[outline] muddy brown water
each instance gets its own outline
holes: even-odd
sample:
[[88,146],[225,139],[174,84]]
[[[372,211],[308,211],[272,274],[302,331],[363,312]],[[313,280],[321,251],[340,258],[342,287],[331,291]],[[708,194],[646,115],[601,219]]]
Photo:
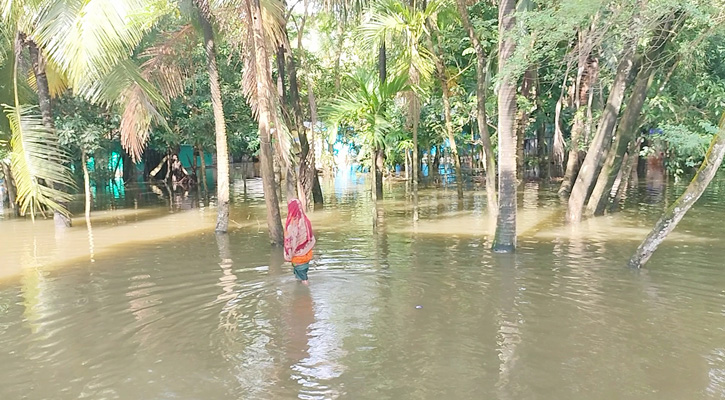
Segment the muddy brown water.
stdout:
[[484,192],[467,192],[462,208],[455,201],[455,189],[422,191],[421,222],[414,228],[403,185],[392,186],[382,204],[382,221],[376,234],[372,233],[370,205],[361,179],[349,178],[325,184],[326,207],[310,215],[319,241],[308,288],[297,283],[279,251],[268,246],[260,182],[249,180],[246,195],[240,182],[236,182],[230,235],[217,237],[213,232],[215,210],[192,196],[115,204],[116,210],[95,212],[91,236],[81,218],[67,232],[57,233],[49,221],[0,220],[0,399],[476,399],[704,399],[725,397],[725,251],[721,178],[706,194],[643,271],[626,269],[626,261],[666,205],[683,186],[653,188],[643,183],[622,213],[586,221],[574,229],[563,225],[563,210],[554,189],[530,182],[520,191],[519,250],[513,257],[490,253],[491,230]]

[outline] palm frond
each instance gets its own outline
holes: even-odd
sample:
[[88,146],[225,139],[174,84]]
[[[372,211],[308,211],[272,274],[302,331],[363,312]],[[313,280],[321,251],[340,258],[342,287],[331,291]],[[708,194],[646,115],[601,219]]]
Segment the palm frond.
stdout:
[[42,119],[35,106],[20,106],[16,107],[3,105],[5,113],[10,123],[12,135],[11,144],[11,166],[13,175],[17,188],[17,201],[23,214],[29,211],[33,218],[37,211],[42,211],[44,207],[69,215],[68,210],[60,203],[71,200],[71,196],[54,188],[54,184],[69,187],[75,187],[67,165],[70,159],[69,155],[62,150],[58,144],[57,136],[42,124]]
[[127,59],[157,18],[163,16],[162,10],[169,9],[165,0],[148,1],[140,0],[56,0],[51,3],[38,19],[33,30],[29,33],[32,39],[42,47],[61,70],[67,73],[72,86],[78,86],[82,83],[99,79],[109,71],[121,60]]
[[91,102],[96,104],[115,105],[122,109],[122,117],[120,126],[121,144],[135,162],[139,160],[149,137],[151,127],[154,122],[169,130],[162,113],[168,111],[168,104],[164,95],[153,85],[147,80],[148,72],[141,69],[130,59],[119,63],[107,74],[93,84],[85,86],[79,88],[77,93]]
[[193,68],[191,54],[198,38],[193,26],[189,24],[182,27],[176,31],[164,34],[157,44],[144,51],[141,55],[141,59],[146,59],[141,66],[141,73],[160,93],[167,102],[183,93],[186,81],[189,77]]

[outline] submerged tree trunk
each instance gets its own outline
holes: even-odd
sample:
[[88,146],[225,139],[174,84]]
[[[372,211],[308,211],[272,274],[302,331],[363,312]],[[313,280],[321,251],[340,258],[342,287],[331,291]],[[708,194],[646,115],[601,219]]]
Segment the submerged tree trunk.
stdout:
[[619,174],[623,157],[628,147],[635,139],[639,117],[645,101],[647,90],[651,81],[653,71],[646,71],[642,70],[638,74],[633,90],[622,117],[617,127],[616,137],[611,149],[608,154],[587,204],[587,215],[598,215],[602,214],[609,198],[609,194],[616,179]]
[[581,152],[580,147],[587,141],[588,131],[587,115],[591,115],[591,101],[593,93],[593,88],[598,78],[599,70],[599,60],[591,55],[591,34],[587,35],[580,31],[577,47],[579,51],[577,73],[574,83],[574,106],[576,110],[571,132],[571,139],[566,168],[559,192],[559,196],[569,196],[580,169]]
[[643,141],[643,137],[639,137],[631,144],[627,151],[627,156],[623,163],[621,170],[621,176],[620,181],[617,187],[616,194],[609,205],[609,212],[612,212],[616,206],[621,200],[628,189],[630,180],[634,169],[636,170],[639,159],[640,148]]
[[92,201],[90,186],[90,182],[89,173],[87,165],[87,156],[85,152],[86,151],[82,151],[82,158],[81,160],[84,179],[85,208],[85,217],[88,224],[90,223],[91,207],[91,199]]
[[229,172],[229,160],[225,119],[219,78],[213,29],[209,17],[209,7],[208,0],[196,0],[196,4],[199,10],[199,20],[204,36],[204,46],[206,55],[214,120],[217,158],[217,219],[215,231],[222,233],[227,232],[229,221],[229,203],[230,199],[229,192],[230,181]]
[[206,171],[206,164],[204,150],[202,146],[201,145],[197,147],[200,155],[200,181],[204,192],[205,194],[208,189]]
[[597,131],[578,174],[568,202],[567,222],[579,222],[582,216],[584,205],[589,193],[595,174],[600,163],[611,143],[612,134],[623,99],[627,80],[633,64],[634,47],[627,48],[620,62],[617,71],[604,111],[601,117]]
[[[565,143],[562,129],[561,128],[561,113],[565,96],[569,71],[568,65],[564,76],[564,80],[561,86],[560,96],[555,106],[554,134],[553,143],[552,155],[554,163],[554,171],[553,176],[559,177],[563,176],[564,170]],[[564,188],[567,195],[571,187],[570,186]]]
[[[418,191],[420,163],[418,144],[419,115],[413,115],[412,133],[413,139],[412,164],[412,177],[413,199],[413,221],[415,222],[419,220],[418,199]],[[417,101],[417,96],[414,92],[412,95]]]
[[13,209],[15,215],[18,215],[19,208],[16,203],[16,197],[15,186],[10,167],[4,162],[0,159],[0,166],[2,167],[4,178],[5,176],[4,184],[6,188],[11,209]]
[[[52,132],[55,132],[55,128],[52,111],[51,98],[45,67],[46,65],[44,58],[36,44],[32,41],[28,41],[28,45],[30,57],[36,82],[38,96],[39,106],[41,113],[43,125]],[[72,223],[71,217],[54,209],[54,219],[56,226],[71,227]],[[67,204],[61,203],[62,207],[67,209]],[[66,188],[59,188],[62,190],[69,190]],[[53,182],[49,186],[54,187]]]
[[515,49],[515,40],[509,36],[515,25],[515,0],[501,0],[499,6],[499,71],[503,72],[498,95],[498,109],[499,113],[498,124],[499,156],[499,201],[497,223],[493,246],[493,252],[511,253],[515,251],[516,245],[517,180],[516,175],[516,134],[514,128],[514,121],[516,113],[516,84],[507,71],[510,67],[508,62]]
[[658,58],[670,37],[672,22],[668,20],[660,27],[654,35],[654,39],[640,62],[641,66],[636,76],[635,83],[628,101],[627,106],[617,128],[615,141],[600,172],[598,179],[587,204],[587,214],[592,215],[598,215],[603,213],[615,180],[619,173],[623,157],[629,144],[635,141],[636,132],[640,115],[646,99],[648,90],[654,76],[654,72],[659,63]]
[[260,0],[247,0],[247,6],[249,14],[252,18],[252,25],[254,49],[251,53],[254,57],[257,75],[257,92],[260,144],[260,158],[267,213],[267,221],[270,239],[273,245],[283,245],[284,237],[274,176],[273,158],[270,137],[270,121],[274,112],[272,98],[274,92],[271,75],[268,63],[269,58],[265,44],[265,40]]
[[496,215],[498,206],[496,191],[496,163],[492,148],[490,136],[488,129],[485,104],[486,104],[487,77],[486,58],[481,42],[470,21],[465,0],[457,0],[457,5],[464,27],[467,31],[476,54],[476,62],[477,84],[476,88],[477,104],[477,124],[484,154],[485,155],[486,185],[487,202],[490,215]]
[[635,268],[641,268],[650,258],[667,235],[673,231],[687,212],[701,196],[717,172],[723,160],[725,153],[725,113],[720,122],[719,132],[713,138],[704,160],[698,171],[685,191],[668,209],[662,217],[656,224],[654,228],[637,249],[629,262],[629,266]]

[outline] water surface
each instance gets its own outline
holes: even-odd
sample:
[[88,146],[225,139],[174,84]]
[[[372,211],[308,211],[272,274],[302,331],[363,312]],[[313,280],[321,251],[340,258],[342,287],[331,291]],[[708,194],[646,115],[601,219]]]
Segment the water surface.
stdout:
[[311,215],[319,242],[308,288],[296,282],[280,251],[268,246],[260,182],[249,180],[246,195],[241,182],[236,182],[230,235],[213,234],[214,208],[194,196],[119,204],[116,210],[95,213],[91,236],[81,219],[67,232],[56,234],[50,222],[0,221],[0,339],[0,399],[334,399],[473,399],[704,399],[725,397],[725,250],[718,243],[723,232],[722,178],[701,200],[642,272],[625,269],[626,261],[666,205],[683,186],[650,187],[644,181],[623,212],[587,221],[576,228],[563,226],[563,207],[552,189],[531,182],[520,191],[519,250],[514,256],[490,253],[491,229],[484,192],[468,192],[461,208],[455,199],[455,190],[427,190],[422,193],[421,222],[415,227],[403,185],[392,187],[383,202],[382,223],[373,235],[369,200],[360,179],[349,177],[325,184],[326,208]]

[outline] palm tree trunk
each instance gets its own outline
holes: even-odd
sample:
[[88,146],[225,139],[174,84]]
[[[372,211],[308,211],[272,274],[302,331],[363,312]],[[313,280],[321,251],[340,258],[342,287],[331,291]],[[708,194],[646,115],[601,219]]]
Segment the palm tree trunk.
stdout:
[[274,93],[268,61],[269,59],[265,41],[260,0],[248,0],[246,3],[249,14],[252,18],[252,24],[254,48],[253,54],[257,75],[257,94],[259,121],[260,147],[260,159],[267,212],[267,219],[270,241],[276,245],[284,245],[284,233],[282,227],[274,174],[272,149],[270,139],[270,127],[271,113],[275,111],[272,106],[272,97]]
[[701,196],[719,169],[725,155],[725,113],[720,122],[719,132],[713,138],[703,163],[683,194],[671,205],[662,217],[656,224],[654,228],[637,249],[629,262],[629,267],[639,268],[646,263],[657,248],[674,229],[688,211]]
[[199,11],[199,20],[204,36],[204,46],[206,54],[212,105],[214,117],[217,159],[217,219],[215,231],[221,233],[227,232],[229,221],[229,204],[230,200],[229,189],[230,184],[229,167],[226,127],[219,78],[213,29],[208,14],[208,5],[207,0],[196,0],[196,4]]
[[507,253],[515,252],[516,245],[517,180],[516,175],[516,133],[514,129],[514,123],[516,112],[516,84],[507,71],[509,67],[508,62],[515,49],[515,42],[509,33],[515,28],[515,0],[501,0],[499,6],[499,71],[503,72],[502,78],[499,88],[498,100],[499,180],[499,203],[496,230],[492,248],[494,252]]
[[492,147],[490,136],[488,129],[485,104],[486,100],[487,78],[486,57],[484,53],[483,47],[470,21],[467,7],[464,0],[457,0],[457,5],[464,27],[467,31],[476,54],[477,64],[476,62],[477,82],[476,90],[477,100],[477,124],[484,154],[485,154],[486,170],[486,190],[489,213],[494,216],[497,211],[498,205],[496,191],[496,162]]
[[582,216],[584,205],[590,191],[594,176],[600,163],[611,143],[612,134],[623,99],[628,77],[633,64],[633,58],[634,48],[630,46],[624,53],[619,65],[606,106],[601,117],[597,131],[578,174],[568,202],[567,222],[579,222]]
[[[28,41],[29,52],[37,87],[39,106],[41,113],[43,125],[54,133],[55,129],[52,111],[51,99],[45,67],[45,61],[36,44],[32,41]],[[68,216],[56,210],[54,212],[54,220],[57,226],[72,227],[72,219]],[[67,210],[67,204],[62,204]],[[51,182],[50,187],[54,186]],[[65,187],[60,190],[65,190]]]

